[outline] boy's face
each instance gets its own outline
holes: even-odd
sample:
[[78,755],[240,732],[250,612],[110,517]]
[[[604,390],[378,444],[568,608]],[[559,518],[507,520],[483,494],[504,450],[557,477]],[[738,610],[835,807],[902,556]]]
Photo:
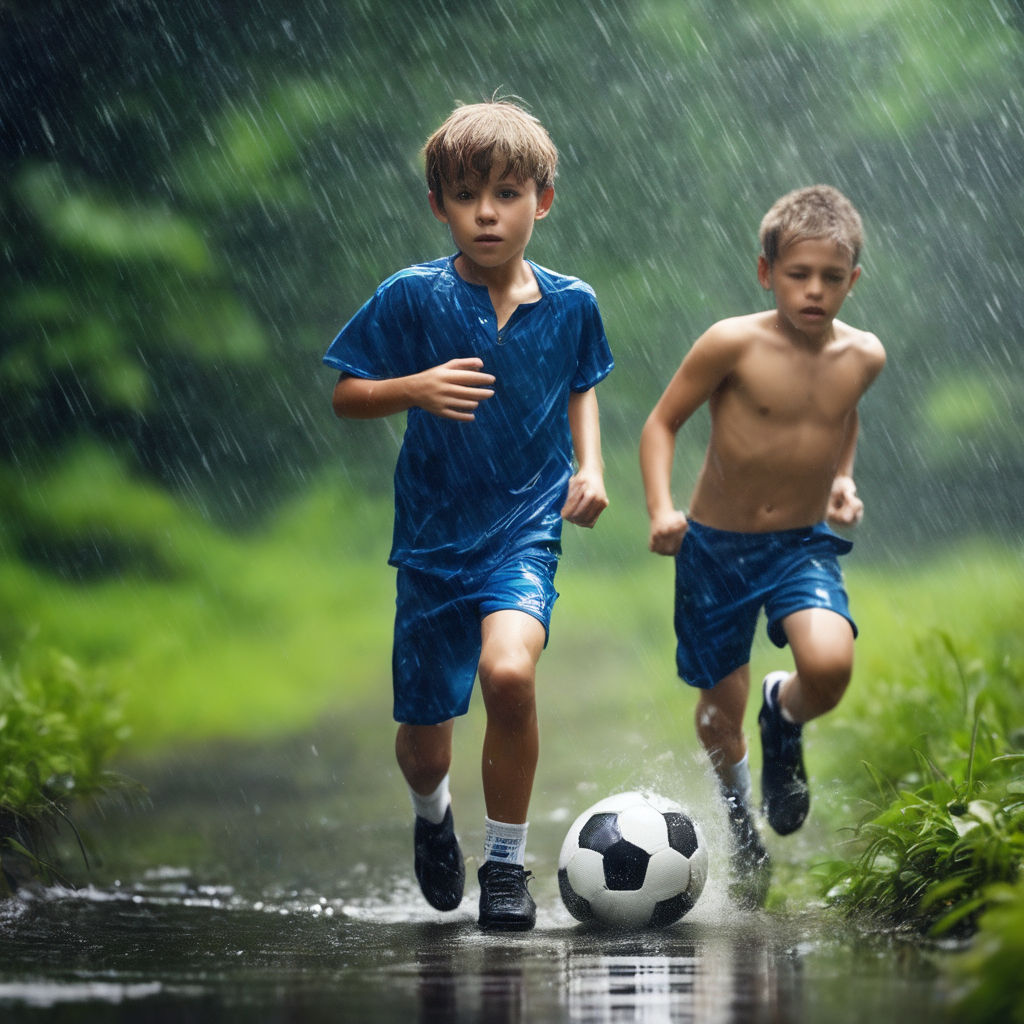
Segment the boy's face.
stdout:
[[482,179],[443,184],[443,203],[431,192],[429,196],[432,210],[436,218],[449,226],[455,245],[469,262],[486,271],[521,262],[535,222],[547,215],[554,197],[554,188],[549,188],[539,194],[535,181],[522,182],[497,170],[493,170],[486,181]]
[[770,267],[763,256],[759,258],[758,277],[763,287],[774,292],[780,317],[800,333],[810,336],[819,336],[830,328],[852,286],[860,276],[860,267],[853,267],[850,253],[834,241],[823,238],[798,238],[784,242],[774,263]]

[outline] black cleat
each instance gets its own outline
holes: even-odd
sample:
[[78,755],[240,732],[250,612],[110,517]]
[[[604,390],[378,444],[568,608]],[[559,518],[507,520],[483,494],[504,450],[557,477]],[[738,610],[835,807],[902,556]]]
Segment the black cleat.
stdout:
[[810,799],[802,755],[802,725],[788,722],[782,717],[777,701],[779,685],[788,673],[777,672],[767,675],[763,682],[763,703],[758,719],[763,751],[762,782],[762,796],[764,812],[771,827],[780,835],[787,835],[799,829],[808,815]]
[[536,919],[536,904],[527,889],[527,880],[533,876],[521,866],[497,861],[487,861],[477,870],[480,885],[479,924],[482,929],[489,930],[517,931],[533,929]]
[[429,904],[437,910],[446,911],[456,909],[462,900],[465,880],[465,869],[463,857],[454,831],[452,811],[449,805],[441,823],[434,824],[419,816],[415,820],[414,842],[415,856],[415,873],[422,892]]
[[729,887],[730,896],[744,909],[756,909],[764,906],[771,877],[771,864],[770,859],[747,809],[739,799],[733,796],[725,798],[732,845],[730,860],[732,877]]

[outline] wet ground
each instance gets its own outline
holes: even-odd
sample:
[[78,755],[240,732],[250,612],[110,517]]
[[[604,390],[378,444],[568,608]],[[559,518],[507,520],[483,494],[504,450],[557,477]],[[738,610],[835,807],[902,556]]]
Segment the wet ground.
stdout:
[[828,911],[805,902],[755,913],[741,911],[726,897],[722,837],[695,765],[670,757],[637,759],[657,766],[661,788],[686,785],[712,851],[710,879],[694,911],[669,929],[635,934],[613,933],[579,926],[560,903],[555,875],[558,848],[572,818],[619,780],[628,789],[643,781],[605,760],[609,781],[568,784],[563,792],[551,780],[578,778],[556,762],[541,772],[530,835],[532,888],[540,908],[535,932],[485,936],[476,928],[476,856],[482,843],[472,735],[463,742],[466,771],[454,780],[457,822],[469,863],[466,900],[453,914],[435,913],[420,897],[411,872],[411,810],[390,756],[390,725],[353,719],[285,744],[206,748],[175,759],[133,766],[148,788],[145,796],[113,800],[78,821],[91,856],[87,870],[66,835],[63,860],[75,886],[30,887],[0,906],[0,1021],[216,1021],[531,1022],[794,1022],[929,1022],[942,1019],[947,999],[932,949],[856,933]]
[[535,932],[523,935],[481,935],[470,906],[444,921],[418,908],[411,890],[387,907],[343,905],[296,896],[255,903],[165,872],[123,889],[56,894],[25,903],[5,921],[5,960],[0,995],[5,1020],[202,1020],[432,1022],[579,1022],[935,1021],[941,1007],[928,965],[903,949],[823,937],[813,924],[726,913],[710,907],[665,931],[628,936],[574,928],[548,899]]

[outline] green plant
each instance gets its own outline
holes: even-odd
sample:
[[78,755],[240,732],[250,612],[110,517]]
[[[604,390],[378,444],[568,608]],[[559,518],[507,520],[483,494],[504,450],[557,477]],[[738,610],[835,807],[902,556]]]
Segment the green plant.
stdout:
[[972,711],[969,747],[964,757],[951,756],[948,772],[919,750],[915,752],[924,783],[913,790],[891,783],[868,765],[878,790],[891,801],[856,829],[855,840],[862,850],[854,860],[822,866],[829,900],[848,913],[876,918],[891,924],[909,925],[934,936],[971,932],[990,903],[989,888],[993,883],[1012,883],[1018,878],[1024,855],[1024,789],[1015,770],[1024,754],[994,752],[991,748],[1001,742],[1000,733],[984,730],[978,691],[968,687],[965,679],[965,698]]
[[88,797],[121,782],[106,767],[127,734],[119,702],[100,677],[87,673],[69,656],[33,645],[25,646],[18,661],[9,665],[0,660],[0,863],[5,883],[12,878],[8,853],[28,861],[36,873],[47,874],[49,867],[42,858],[45,827],[67,819],[72,802]]
[[954,961],[949,974],[957,990],[955,1002],[959,1018],[977,1024],[1024,1024],[1024,989],[1020,984],[1021,965],[1024,960],[1024,878],[1013,885],[1000,884],[989,887],[986,894],[990,908],[980,919],[978,932],[969,950]]

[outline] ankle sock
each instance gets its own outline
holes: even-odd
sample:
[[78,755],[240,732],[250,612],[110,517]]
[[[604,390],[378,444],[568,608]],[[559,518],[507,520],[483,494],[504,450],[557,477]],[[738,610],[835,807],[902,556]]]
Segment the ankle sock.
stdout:
[[485,830],[484,861],[491,860],[523,866],[525,862],[525,851],[528,823],[514,824],[495,821],[485,817]]
[[749,809],[752,792],[752,787],[748,756],[746,753],[741,760],[734,764],[725,766],[719,778],[721,789],[726,799],[735,798],[745,807]]
[[789,724],[797,724],[793,718],[785,708],[781,701],[781,692],[783,683],[789,678],[788,673],[775,673],[782,677],[768,686],[768,698],[769,702],[773,708],[777,709],[782,719]]
[[448,807],[451,802],[449,790],[449,776],[447,773],[432,793],[425,795],[417,794],[410,786],[409,791],[415,814],[433,824],[440,824],[443,820]]

